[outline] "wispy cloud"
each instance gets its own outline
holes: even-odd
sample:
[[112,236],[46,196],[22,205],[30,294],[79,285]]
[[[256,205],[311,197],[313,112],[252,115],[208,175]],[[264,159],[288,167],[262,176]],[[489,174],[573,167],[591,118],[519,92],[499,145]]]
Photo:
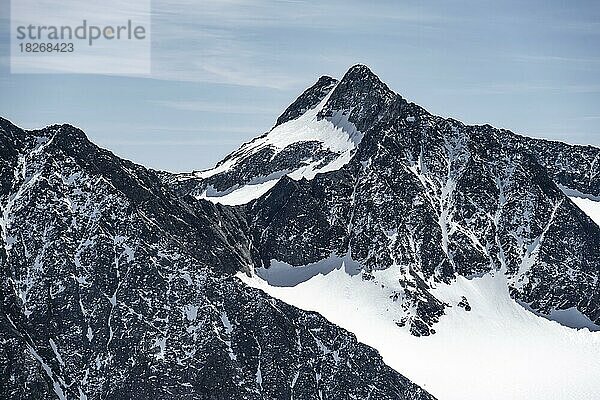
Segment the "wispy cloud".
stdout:
[[[385,2],[365,6],[361,2],[335,0],[330,2],[301,0],[294,1],[240,0],[205,0],[200,4],[191,0],[158,0],[153,3],[153,77],[157,79],[206,82],[277,89],[298,88],[302,83],[297,72],[303,66],[316,60],[307,59],[324,53],[312,50],[321,45],[321,38],[337,34],[342,39],[348,36],[350,26],[352,35],[363,33],[372,34],[373,30],[385,30],[387,36],[409,35],[415,32],[404,28],[409,25],[419,26],[421,30],[453,21],[455,17],[443,15],[421,7]],[[338,52],[332,47],[331,57]],[[398,29],[400,23],[404,29]]]
[[[457,18],[421,6],[391,2],[376,3],[365,7],[363,3],[353,0],[334,0],[326,2],[313,0],[289,0],[285,1],[245,0],[153,0],[152,5],[152,71],[149,77],[158,80],[190,82],[204,82],[216,84],[254,87],[279,90],[298,89],[306,83],[298,71],[306,71],[305,66],[319,60],[323,52],[316,51],[321,38],[330,35],[348,36],[350,26],[352,34],[372,34],[374,28],[392,36],[415,34],[406,26],[417,26],[421,30],[449,23]],[[351,56],[332,48],[327,62],[321,62],[322,65],[349,65],[357,61]],[[37,14],[42,15],[52,1],[43,0]],[[68,6],[64,8],[65,17],[75,17]],[[64,0],[73,4],[78,0]],[[397,30],[400,23],[403,28]]]
[[588,116],[584,116],[580,119],[587,120],[600,120],[600,115],[590,115]]
[[600,85],[596,84],[561,84],[556,82],[552,83],[518,82],[513,82],[509,83],[479,84],[475,86],[469,86],[456,90],[451,91],[469,94],[505,95],[521,93],[570,93],[574,94],[593,93],[600,93]]
[[600,63],[600,58],[589,57],[585,57],[562,55],[533,55],[517,55],[513,57],[516,61],[531,63],[529,62],[550,63],[567,63],[569,64],[588,65],[592,67],[597,67]]
[[291,72],[277,66],[277,54],[268,52],[261,48],[261,41],[251,36],[257,32],[247,32],[248,29],[256,28],[265,29],[278,19],[271,10],[260,10],[265,4],[261,2],[235,1],[204,1],[200,4],[186,0],[164,0],[154,2],[152,77],[156,79],[199,82],[280,89],[285,89],[297,85],[297,78]]
[[261,114],[274,115],[277,111],[272,107],[244,104],[243,107],[239,105],[209,101],[197,101],[175,100],[158,100],[156,101],[149,101],[150,103],[177,110],[187,111],[202,112],[221,114]]

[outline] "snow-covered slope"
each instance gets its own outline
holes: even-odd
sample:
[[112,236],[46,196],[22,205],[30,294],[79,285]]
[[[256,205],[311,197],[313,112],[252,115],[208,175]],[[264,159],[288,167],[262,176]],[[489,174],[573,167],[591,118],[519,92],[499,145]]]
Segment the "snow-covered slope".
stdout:
[[573,197],[569,198],[583,211],[595,222],[600,226],[600,199],[594,200],[589,198]]
[[346,110],[338,110],[326,116],[322,115],[325,107],[338,82],[334,78],[322,77],[317,83],[305,91],[279,118],[275,127],[265,134],[243,145],[228,156],[214,168],[194,173],[177,175],[174,180],[176,186],[183,188],[184,193],[214,202],[229,205],[238,205],[245,204],[261,196],[274,186],[284,175],[294,179],[313,179],[316,174],[338,170],[349,162],[361,141],[363,136],[348,119]]
[[286,278],[285,271],[278,276],[268,276],[280,286],[271,285],[257,276],[251,278],[241,273],[237,274],[244,282],[288,303],[307,310],[317,311],[336,324],[355,333],[359,340],[377,349],[389,365],[405,374],[441,400],[507,400],[528,400],[533,399],[556,400],[576,399],[583,400],[596,400],[600,391],[600,332],[590,332],[587,328],[576,330],[534,314],[513,300],[509,295],[505,274],[498,272],[471,279],[460,277],[450,284],[440,283],[433,291],[436,296],[451,306],[434,326],[436,334],[418,338],[396,325],[402,312],[401,303],[388,300],[403,289],[397,284],[402,275],[397,267],[373,272],[373,279],[365,280],[363,274],[350,275],[340,262],[337,268],[326,274],[316,274],[310,279],[291,287],[282,287]]
[[210,184],[198,197],[224,204],[231,205],[245,204],[267,192],[283,175],[287,175],[296,180],[304,178],[311,179],[318,173],[338,170],[350,160],[362,138],[362,134],[348,121],[343,112],[339,112],[330,118],[320,119],[318,117],[333,90],[332,88],[327,96],[315,107],[307,111],[298,118],[283,123],[273,128],[269,133],[254,140],[244,145],[224,162],[213,169],[196,173],[196,177],[205,179],[234,170],[236,166],[243,164],[262,150],[271,150],[271,159],[276,157],[287,148],[305,143],[318,143],[318,150],[326,153],[327,157],[310,157],[306,158],[292,170],[275,171],[267,176],[257,176],[244,185],[237,185],[225,191],[219,192]]
[[[307,111],[299,117],[276,126],[269,133],[254,140],[244,145],[223,163],[214,169],[196,173],[199,178],[206,178],[230,169],[235,165],[241,163],[248,157],[264,148],[273,148],[275,156],[287,147],[296,143],[315,141],[319,142],[321,149],[329,150],[340,155],[332,163],[336,161],[341,157],[350,153],[360,142],[362,136],[351,123],[346,120],[341,112],[333,118],[325,119],[317,119],[318,115],[326,103],[334,89],[332,89],[325,98],[315,107]],[[305,177],[309,179],[314,177],[315,172],[302,171],[297,177]],[[346,163],[342,160],[332,166],[332,168],[338,169]],[[314,167],[319,168],[311,162]]]
[[[559,187],[565,195],[569,197],[572,202],[587,215],[598,225],[600,226],[600,196],[598,190],[594,188],[585,192],[565,186],[559,183]],[[588,174],[590,177],[588,182],[596,183],[596,177],[600,174],[592,170]],[[592,165],[595,165],[600,157],[600,151],[597,156],[593,159]]]

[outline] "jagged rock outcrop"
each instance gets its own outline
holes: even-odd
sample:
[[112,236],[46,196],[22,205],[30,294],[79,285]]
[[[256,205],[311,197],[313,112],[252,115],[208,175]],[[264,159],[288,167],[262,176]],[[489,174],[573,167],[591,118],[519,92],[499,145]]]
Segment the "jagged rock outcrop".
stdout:
[[24,131],[0,119],[0,307],[0,399],[316,399],[329,398],[432,399],[430,395],[384,364],[377,352],[357,342],[354,336],[317,315],[285,304],[241,283],[233,274],[252,269],[250,232],[244,211],[176,195],[153,172],[92,145],[80,130],[69,125],[53,126],[37,131]]

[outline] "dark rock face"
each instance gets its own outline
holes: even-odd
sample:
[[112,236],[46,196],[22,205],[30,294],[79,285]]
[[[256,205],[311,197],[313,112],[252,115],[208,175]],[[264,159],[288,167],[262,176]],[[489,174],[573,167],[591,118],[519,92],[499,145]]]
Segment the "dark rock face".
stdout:
[[[365,66],[357,65],[330,89],[329,97],[317,117],[322,119],[343,115],[363,136],[349,162],[337,170],[319,174],[310,180],[294,180],[284,177],[266,194],[245,206],[253,244],[253,258],[257,265],[267,267],[273,259],[297,266],[313,263],[334,254],[348,254],[362,265],[365,280],[376,269],[397,268],[403,276],[400,280],[405,292],[397,296],[403,299],[407,313],[399,322],[416,335],[427,335],[447,306],[429,292],[436,282],[449,282],[459,275],[470,277],[498,270],[507,275],[513,297],[529,304],[537,311],[547,314],[550,310],[575,307],[596,323],[600,323],[600,228],[569,200],[559,186],[597,197],[600,190],[600,149],[527,138],[488,126],[467,126],[458,121],[435,116],[392,91]],[[236,181],[237,187],[257,178],[239,172],[261,170],[262,176],[277,173],[284,176],[287,172],[279,167],[271,168],[270,160],[260,161],[247,158],[232,166],[225,174],[245,175]],[[311,101],[298,100],[280,117],[282,121],[301,114],[325,94],[325,85],[317,83],[309,92],[319,92]],[[295,143],[294,153],[302,153],[303,143]],[[209,182],[200,179],[193,184],[202,186]]]
[[313,313],[301,311],[245,286],[232,274],[251,270],[253,245],[245,211],[175,195],[155,173],[118,157],[90,143],[81,131],[68,125],[54,126],[38,131],[24,131],[0,119],[0,220],[1,224],[0,269],[0,398],[11,399],[335,399],[339,398],[428,399],[433,397],[384,364],[375,351],[357,342],[354,336]]
[[337,80],[328,76],[322,76],[315,84],[304,92],[289,106],[277,120],[276,125],[277,126],[289,121],[297,118],[310,109],[315,107],[335,86],[338,82]]
[[193,186],[193,190],[185,194],[196,195],[202,192],[209,185],[216,191],[226,192],[232,188],[236,188],[248,184],[252,184],[264,178],[261,177],[278,176],[282,176],[303,165],[308,165],[307,161],[315,159],[320,159],[323,165],[331,161],[337,155],[321,148],[320,143],[313,141],[304,141],[293,144],[278,152],[271,146],[265,146],[240,163],[238,168],[231,171],[226,171],[203,180],[201,186]]
[[567,188],[586,194],[594,196],[600,196],[600,149],[592,146],[571,145],[564,143],[537,139],[525,138],[515,135],[509,135],[513,141],[520,141],[541,165],[544,166],[554,181],[559,184]]
[[332,115],[339,111],[348,116],[350,121],[354,123],[358,130],[364,133],[370,128],[385,114],[396,110],[399,105],[406,103],[398,94],[394,93],[374,74],[365,65],[356,65],[350,69],[336,87],[331,96],[324,109],[320,112],[320,116],[324,118]]

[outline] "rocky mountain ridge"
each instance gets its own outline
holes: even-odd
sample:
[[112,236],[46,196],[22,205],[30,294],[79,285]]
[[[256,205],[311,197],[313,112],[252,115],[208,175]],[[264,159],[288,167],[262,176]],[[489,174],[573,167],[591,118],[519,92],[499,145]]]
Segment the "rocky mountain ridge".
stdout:
[[252,269],[250,234],[243,211],[175,195],[153,171],[119,158],[89,142],[81,130],[68,125],[58,125],[35,131],[24,131],[5,120],[0,120],[0,197],[1,215],[0,278],[0,399],[321,399],[330,398],[431,399],[430,395],[384,364],[377,352],[356,341],[355,337],[317,314],[298,310],[240,282],[233,274]]
[[[393,299],[404,304],[405,312],[398,317],[398,325],[408,327],[414,335],[428,335],[447,306],[456,306],[430,294],[437,282],[448,282],[458,275],[470,277],[498,270],[508,275],[513,297],[541,314],[574,307],[596,324],[600,323],[599,283],[600,247],[600,228],[570,200],[562,190],[570,190],[596,197],[600,183],[599,149],[523,137],[488,125],[469,126],[455,120],[435,116],[392,91],[363,64],[351,68],[339,82],[324,77],[302,94],[282,116],[273,130],[260,138],[262,147],[242,147],[214,169],[191,176],[177,176],[169,181],[176,191],[219,202],[238,193],[248,216],[248,225],[253,233],[254,264],[267,268],[274,261],[300,267],[334,256],[348,255],[361,266],[366,281],[374,269],[397,268],[401,274],[401,289]],[[309,114],[311,118],[302,121],[309,133],[314,125],[329,123],[331,136],[341,130],[347,134],[349,155],[333,169],[326,169],[306,174],[308,166],[332,153],[330,144],[316,135],[307,134],[278,148],[268,139]],[[217,187],[217,193],[208,193],[207,187]]]

